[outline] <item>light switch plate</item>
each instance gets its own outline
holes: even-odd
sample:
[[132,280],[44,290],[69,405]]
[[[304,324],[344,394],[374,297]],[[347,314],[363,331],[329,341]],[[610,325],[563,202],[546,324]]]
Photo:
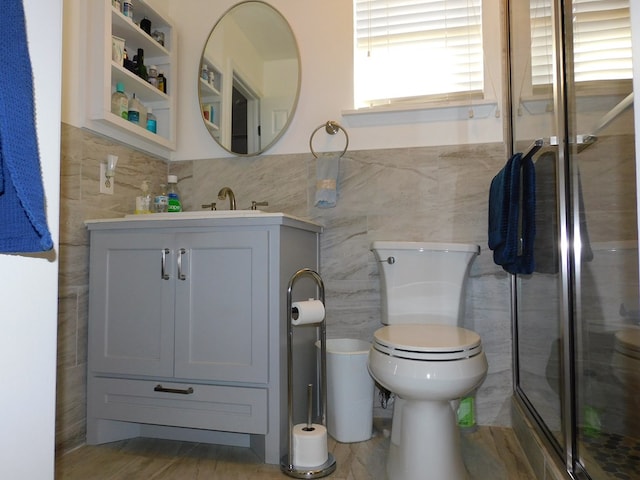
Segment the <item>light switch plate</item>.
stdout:
[[106,175],[107,163],[100,163],[99,189],[100,193],[103,194],[114,195],[114,178],[110,178],[109,186],[106,185]]

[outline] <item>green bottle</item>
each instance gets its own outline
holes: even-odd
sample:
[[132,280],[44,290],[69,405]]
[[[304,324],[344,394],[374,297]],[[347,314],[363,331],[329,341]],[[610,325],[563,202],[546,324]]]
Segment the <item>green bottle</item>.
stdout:
[[177,187],[177,175],[168,175],[168,205],[167,212],[174,213],[181,212],[182,208]]

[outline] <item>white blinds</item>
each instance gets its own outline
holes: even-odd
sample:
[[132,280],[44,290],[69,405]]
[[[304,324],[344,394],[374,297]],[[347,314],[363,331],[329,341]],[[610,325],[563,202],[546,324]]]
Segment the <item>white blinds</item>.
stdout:
[[387,100],[462,92],[483,91],[482,11],[481,0],[354,0],[356,26],[355,65],[356,103],[370,105]]
[[[576,82],[603,80],[626,79],[632,78],[631,34],[629,0],[573,0],[574,68]],[[532,85],[547,85],[551,83],[552,69],[552,41],[550,0],[531,0],[532,48]]]

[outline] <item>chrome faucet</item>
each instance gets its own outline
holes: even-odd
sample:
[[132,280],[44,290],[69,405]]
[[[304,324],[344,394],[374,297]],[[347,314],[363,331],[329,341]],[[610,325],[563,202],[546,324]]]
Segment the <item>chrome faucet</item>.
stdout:
[[218,198],[219,200],[223,200],[227,198],[227,196],[229,197],[230,207],[231,210],[236,210],[236,203],[235,196],[231,188],[227,187],[223,187],[219,192],[218,194]]

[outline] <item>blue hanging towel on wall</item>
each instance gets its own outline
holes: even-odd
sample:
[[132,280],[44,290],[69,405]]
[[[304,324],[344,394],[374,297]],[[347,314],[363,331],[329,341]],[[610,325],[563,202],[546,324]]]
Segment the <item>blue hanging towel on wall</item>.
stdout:
[[45,210],[45,202],[35,124],[35,116],[33,82],[26,32],[25,18],[22,0],[5,0],[0,18],[0,36],[5,47],[0,50],[0,94],[0,253],[20,253],[46,251],[54,246],[47,224]]
[[493,179],[491,183],[489,197],[488,240],[488,246],[493,252],[494,262],[499,265],[506,271],[513,274],[529,274],[533,272],[535,265],[533,251],[535,236],[535,169],[531,156],[522,157],[522,153],[517,153],[510,158],[505,166]]

